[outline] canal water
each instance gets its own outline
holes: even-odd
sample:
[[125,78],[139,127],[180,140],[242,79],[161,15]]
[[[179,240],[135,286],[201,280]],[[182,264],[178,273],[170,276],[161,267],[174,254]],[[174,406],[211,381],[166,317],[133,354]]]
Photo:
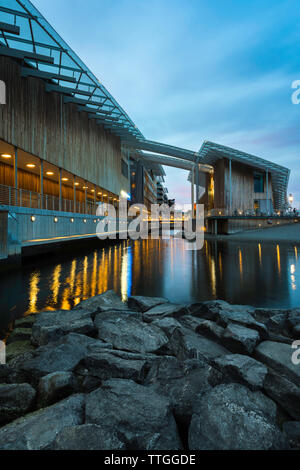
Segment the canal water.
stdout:
[[186,251],[186,240],[172,238],[168,240],[125,241],[114,245],[98,248],[88,252],[65,256],[45,257],[25,265],[19,270],[1,274],[0,293],[0,339],[4,339],[13,325],[14,320],[25,315],[46,310],[69,310],[83,300],[112,289],[119,293],[124,301],[131,295],[162,296],[176,303],[185,303],[215,299],[223,299],[234,304],[248,304],[259,307],[287,308],[300,307],[300,245],[274,244],[241,243],[226,241],[206,241],[201,251]]

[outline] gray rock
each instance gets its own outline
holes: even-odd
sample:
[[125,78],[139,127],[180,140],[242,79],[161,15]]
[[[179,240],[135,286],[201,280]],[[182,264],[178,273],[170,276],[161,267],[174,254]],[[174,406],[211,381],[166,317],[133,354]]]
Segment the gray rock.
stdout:
[[270,317],[266,323],[266,328],[267,326],[268,331],[274,334],[281,335],[282,333],[286,333],[287,327],[287,317],[286,313],[280,313],[282,314],[277,314]]
[[33,406],[36,394],[35,390],[28,384],[2,384],[0,387],[0,427],[22,416],[31,410]]
[[220,326],[215,322],[209,320],[205,320],[199,319],[199,322],[197,327],[196,328],[196,332],[202,335],[220,343],[222,339],[224,332],[224,328]]
[[293,309],[288,313],[287,324],[290,330],[292,335],[293,335],[294,339],[300,339],[300,309]]
[[7,345],[6,348],[6,362],[9,363],[14,359],[19,356],[24,354],[25,353],[29,352],[34,351],[35,348],[32,346],[31,341],[27,340],[23,341],[17,341]]
[[90,313],[83,310],[76,311],[67,311],[43,312],[38,315],[38,318],[34,324],[32,330],[32,335],[31,340],[33,345],[42,346],[54,341],[57,341],[65,335],[71,333],[76,333],[86,335],[92,335],[97,334]]
[[256,348],[255,353],[256,357],[262,362],[271,367],[276,371],[280,373],[288,379],[293,382],[297,385],[300,383],[300,367],[292,363],[292,355],[294,351],[291,346],[292,345],[268,341],[263,342]]
[[290,421],[283,423],[283,430],[284,432],[287,436],[292,446],[295,447],[300,448],[300,422]]
[[129,309],[136,310],[141,312],[145,312],[151,309],[152,308],[162,304],[166,304],[169,302],[166,298],[152,297],[137,296],[133,296],[128,299],[128,305]]
[[229,353],[229,351],[222,346],[186,328],[182,328],[180,329],[176,329],[170,339],[169,348],[178,359],[181,360],[196,358],[209,363],[215,358]]
[[161,328],[168,337],[169,338],[173,333],[176,328],[180,328],[182,326],[181,323],[174,318],[170,317],[166,317],[164,318],[160,318],[152,322],[152,325]]
[[75,388],[75,384],[74,375],[70,372],[58,371],[47,375],[41,378],[38,385],[38,405],[40,408],[48,406],[53,404],[65,398],[74,392]]
[[17,328],[27,328],[31,329],[33,325],[37,318],[37,316],[36,314],[32,314],[22,318],[18,319],[14,322],[14,327]]
[[197,328],[197,327],[202,324],[203,321],[206,321],[192,315],[183,315],[179,320],[181,325],[194,331],[195,333]]
[[226,385],[220,385],[205,393],[195,405],[194,413],[189,431],[189,450],[281,450],[289,448],[288,441],[276,425],[276,404],[259,392],[253,392],[239,384],[233,383]]
[[143,319],[147,322],[151,322],[159,318],[169,317],[173,317],[177,319],[183,316],[184,315],[188,314],[187,308],[185,306],[174,304],[169,303],[165,304],[159,305],[147,311],[143,314]]
[[114,348],[127,351],[144,353],[151,352],[157,352],[168,345],[168,339],[164,332],[160,328],[144,323],[141,318],[137,318],[132,315],[125,315],[117,317],[113,317],[104,319],[101,314],[96,316],[95,323],[96,327],[98,327],[98,335],[99,339],[111,342]]
[[82,390],[86,389],[86,384],[98,384],[109,379],[115,378],[130,379],[140,383],[144,381],[146,374],[148,361],[147,356],[128,353],[119,351],[119,354],[115,354],[115,351],[111,350],[112,351],[102,350],[104,351],[92,352],[82,360],[76,368],[75,372],[77,377],[81,378]]
[[108,431],[114,432],[117,430],[121,441],[125,442],[127,448],[138,450],[180,450],[182,447],[179,437],[174,417],[171,411],[171,407],[169,401],[163,396],[159,395],[149,388],[138,384],[130,380],[113,379],[103,383],[100,389],[96,390],[87,396],[86,405],[86,423],[99,424]]
[[211,301],[206,301],[201,303],[191,304],[188,307],[188,309],[191,314],[207,320],[216,321],[217,319],[217,314],[221,311],[225,309],[230,309],[231,305],[226,302],[221,300],[213,300]]
[[98,425],[90,424],[66,427],[60,431],[52,446],[53,450],[71,450],[75,451],[86,450],[111,450],[115,451],[126,450],[125,444],[120,440],[116,431],[108,430]]
[[10,381],[10,376],[11,376],[13,371],[9,365],[5,364],[0,364],[0,384],[7,383],[11,382]]
[[287,315],[287,311],[283,309],[273,309],[259,308],[255,308],[253,314],[252,312],[252,316],[256,319],[255,320],[261,323],[265,323],[266,324],[267,322],[272,316],[284,314]]
[[224,311],[220,311],[217,315],[217,323],[224,327],[230,324],[237,324],[256,331],[259,332],[261,338],[266,339],[268,335],[267,329],[265,325],[256,321],[246,308],[242,306],[233,306],[228,310]]
[[11,344],[15,342],[22,341],[30,341],[31,335],[31,330],[28,328],[15,328],[9,336],[6,343],[7,345]]
[[100,311],[109,309],[116,310],[124,311],[128,309],[127,304],[122,301],[119,295],[112,290],[110,290],[102,294],[92,297],[86,300],[79,303],[73,310],[84,310],[93,314],[99,313]]
[[226,328],[223,334],[222,339],[223,344],[231,351],[236,353],[240,353],[251,354],[260,340],[260,336],[258,332],[249,328],[247,328],[238,324],[229,324]]
[[35,412],[17,420],[0,429],[0,450],[46,450],[51,447],[59,432],[65,427],[83,424],[84,418],[84,408],[85,400],[83,395],[74,395],[52,406]]
[[82,335],[72,333],[63,337],[61,340],[41,347],[32,352],[22,355],[11,361],[11,367],[13,368],[16,382],[27,382],[34,385],[37,385],[41,377],[59,371],[63,371],[68,372],[73,370],[77,365],[88,353],[97,349],[98,344],[98,340]]
[[263,364],[259,362],[252,358],[245,355],[235,354],[231,354],[214,359],[213,364],[220,372],[228,377],[230,377],[236,381],[245,385],[253,391],[258,390],[263,388],[264,381],[268,371],[267,367]]
[[288,415],[297,420],[300,420],[300,388],[292,382],[278,374],[270,369],[264,381],[264,389],[267,395],[280,405],[281,407]]
[[156,361],[150,369],[145,384],[158,393],[167,397],[170,401],[176,421],[186,426],[189,425],[193,412],[194,401],[204,392],[212,388],[209,380],[211,367],[198,359],[191,359],[184,361],[180,361],[174,357],[163,357]]

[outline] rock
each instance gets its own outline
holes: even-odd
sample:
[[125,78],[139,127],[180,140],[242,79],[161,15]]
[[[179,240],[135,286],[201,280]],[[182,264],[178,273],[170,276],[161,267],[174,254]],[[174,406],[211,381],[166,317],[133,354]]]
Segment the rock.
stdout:
[[222,339],[224,332],[224,328],[220,326],[216,323],[212,321],[199,319],[199,322],[196,328],[196,332],[202,335],[220,343]]
[[14,328],[27,328],[31,329],[33,325],[37,318],[37,316],[36,314],[32,314],[22,318],[18,319],[14,322]]
[[261,323],[265,323],[266,324],[267,322],[271,317],[276,315],[287,314],[287,311],[282,309],[271,309],[259,308],[255,308],[253,313],[252,311],[252,315],[255,319],[257,321]]
[[300,383],[300,367],[292,363],[292,355],[294,351],[291,346],[287,344],[268,341],[263,342],[256,348],[255,353],[256,358],[267,365],[273,368],[277,372],[281,373],[285,377],[297,385]]
[[55,403],[65,398],[71,394],[75,391],[75,381],[74,376],[71,372],[59,371],[47,375],[41,378],[38,385],[38,404],[39,408],[46,407]]
[[82,310],[76,311],[67,311],[43,312],[38,315],[38,318],[34,324],[32,330],[32,335],[31,340],[33,345],[40,346],[45,345],[53,341],[57,341],[65,335],[71,333],[75,333],[92,336],[96,334],[96,330],[93,323],[90,313]]
[[146,379],[145,384],[158,393],[167,397],[170,401],[176,421],[182,425],[189,426],[192,415],[194,403],[197,397],[206,391],[212,388],[209,381],[210,377],[210,366],[197,359],[191,359],[184,361],[180,361],[174,357],[163,357],[154,363],[149,372]]
[[281,335],[282,333],[286,334],[287,326],[287,317],[286,313],[280,313],[282,314],[277,314],[270,317],[266,323],[266,326],[269,332],[270,332],[277,335]]
[[188,307],[189,312],[193,315],[207,320],[216,321],[217,317],[217,314],[221,311],[225,309],[229,309],[232,307],[227,302],[220,300],[213,300],[211,301],[206,301],[201,303],[191,304]]
[[222,346],[186,328],[182,328],[180,329],[176,329],[170,339],[169,348],[178,359],[181,360],[196,358],[209,363],[215,358],[229,353],[229,351]]
[[11,376],[13,371],[8,364],[0,364],[0,384],[7,383],[9,383],[10,379],[10,375]]
[[258,343],[260,339],[259,333],[256,331],[242,326],[238,324],[229,324],[226,328],[223,334],[222,339],[224,345],[231,351],[236,353],[240,353],[251,354],[255,348]]
[[263,364],[250,357],[244,355],[236,354],[231,354],[214,359],[213,364],[220,372],[226,376],[231,378],[240,383],[245,385],[253,391],[257,390],[262,389],[266,375],[267,375],[268,371],[267,367]]
[[[86,383],[98,384],[109,379],[114,378],[130,379],[137,382],[143,382],[145,378],[148,364],[146,356],[120,352],[119,356],[112,351],[102,350],[104,351],[92,352],[79,363],[75,371],[76,375],[81,379],[82,387],[82,391],[86,389]],[[99,380],[91,380],[93,379],[101,379]],[[88,376],[88,382],[86,379]]]
[[93,314],[99,313],[100,311],[112,309],[113,310],[117,310],[124,311],[128,309],[127,304],[122,301],[118,294],[116,294],[112,289],[102,294],[92,297],[86,300],[79,303],[73,310],[84,310]]
[[288,441],[276,425],[276,404],[259,392],[253,392],[239,384],[233,383],[226,385],[220,385],[203,394],[199,401],[195,404],[194,413],[189,431],[189,450],[281,450],[289,448]]
[[0,429],[0,450],[46,450],[51,447],[59,432],[64,428],[68,426],[73,426],[83,424],[84,418],[84,409],[85,399],[83,395],[74,395],[56,404],[44,409],[35,412],[17,420]]
[[97,350],[98,344],[98,340],[82,335],[72,333],[63,337],[58,341],[39,348],[32,352],[18,357],[11,361],[11,366],[15,371],[15,378],[16,382],[27,382],[36,386],[41,377],[59,371],[71,372],[83,358],[89,354],[89,352]]
[[264,387],[265,393],[277,403],[281,406],[281,407],[288,415],[297,420],[300,420],[300,388],[292,382],[271,370],[270,369],[264,381]]
[[294,339],[300,339],[300,309],[293,309],[295,310],[291,310],[288,314],[287,320],[287,324],[290,330],[292,335],[293,335]]
[[136,310],[144,313],[152,308],[162,304],[166,304],[170,302],[167,299],[163,298],[155,297],[133,296],[128,299],[128,305],[129,309]]
[[181,327],[181,323],[174,318],[170,317],[167,317],[163,318],[159,318],[156,320],[152,321],[152,326],[156,326],[162,329],[169,339],[173,333],[175,329],[176,328]]
[[175,304],[167,303],[168,304],[159,305],[147,311],[143,314],[143,319],[147,322],[151,322],[159,318],[169,317],[173,317],[177,319],[184,315],[188,314],[187,308],[184,306]]
[[126,450],[125,444],[119,439],[117,431],[109,431],[101,426],[93,424],[85,424],[76,426],[66,427],[60,431],[54,442],[52,449],[55,450],[71,450],[75,451],[86,450],[111,450],[115,451]]
[[300,422],[290,421],[288,421],[283,423],[283,430],[290,442],[293,447],[297,447],[300,448]]
[[27,413],[32,409],[34,402],[36,394],[35,390],[28,384],[8,384],[4,385],[0,385],[0,427],[22,416]]
[[95,320],[95,324],[98,329],[98,337],[103,340],[108,341],[112,344],[114,348],[127,351],[144,353],[151,352],[157,352],[168,345],[168,339],[164,332],[160,328],[144,323],[141,318],[137,318],[132,315],[107,318],[103,319],[101,314],[96,316]]
[[180,318],[180,324],[187,328],[188,328],[196,332],[197,327],[205,320],[203,320],[197,317],[190,315],[185,315],[181,317]]
[[179,437],[174,417],[171,411],[171,407],[168,399],[163,396],[159,395],[149,388],[138,384],[130,380],[113,379],[103,383],[102,387],[88,395],[86,401],[86,423],[98,424],[110,432],[118,431],[118,435],[121,441],[125,442],[127,448],[137,450],[180,450],[182,447]]
[[8,338],[6,343],[7,345],[11,344],[15,342],[24,341],[30,341],[31,335],[31,330],[28,328],[18,328],[14,329]]
[[31,341],[27,340],[25,341],[17,341],[10,344],[6,346],[6,361],[9,363],[14,359],[23,354],[32,351],[34,351],[35,348],[32,346]]

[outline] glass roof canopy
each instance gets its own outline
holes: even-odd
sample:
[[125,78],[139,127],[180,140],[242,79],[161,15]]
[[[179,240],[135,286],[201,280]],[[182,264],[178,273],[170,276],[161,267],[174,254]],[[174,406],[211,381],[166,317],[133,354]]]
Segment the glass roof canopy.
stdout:
[[144,137],[123,109],[89,69],[57,33],[47,21],[29,0],[0,0],[0,54],[22,59],[22,76],[34,76],[46,80],[46,90],[64,94],[64,101],[77,104],[80,110],[89,113],[89,117],[96,120],[106,128],[128,142],[134,143],[136,139],[144,140]]

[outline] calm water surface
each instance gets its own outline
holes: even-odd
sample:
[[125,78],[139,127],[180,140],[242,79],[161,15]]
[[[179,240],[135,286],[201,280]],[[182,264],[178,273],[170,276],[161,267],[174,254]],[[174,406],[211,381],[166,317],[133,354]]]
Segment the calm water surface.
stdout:
[[172,238],[168,240],[125,241],[116,245],[98,249],[82,254],[62,258],[58,256],[48,257],[24,266],[18,271],[2,274],[0,286],[0,339],[5,338],[15,319],[36,312],[45,310],[70,309],[83,300],[112,288],[119,293],[124,301],[131,295],[163,296],[176,303],[184,303],[214,299],[223,299],[234,304],[248,304],[260,307],[276,307],[281,308],[300,307],[300,245],[287,245],[206,241],[202,251],[186,251],[184,240]]

